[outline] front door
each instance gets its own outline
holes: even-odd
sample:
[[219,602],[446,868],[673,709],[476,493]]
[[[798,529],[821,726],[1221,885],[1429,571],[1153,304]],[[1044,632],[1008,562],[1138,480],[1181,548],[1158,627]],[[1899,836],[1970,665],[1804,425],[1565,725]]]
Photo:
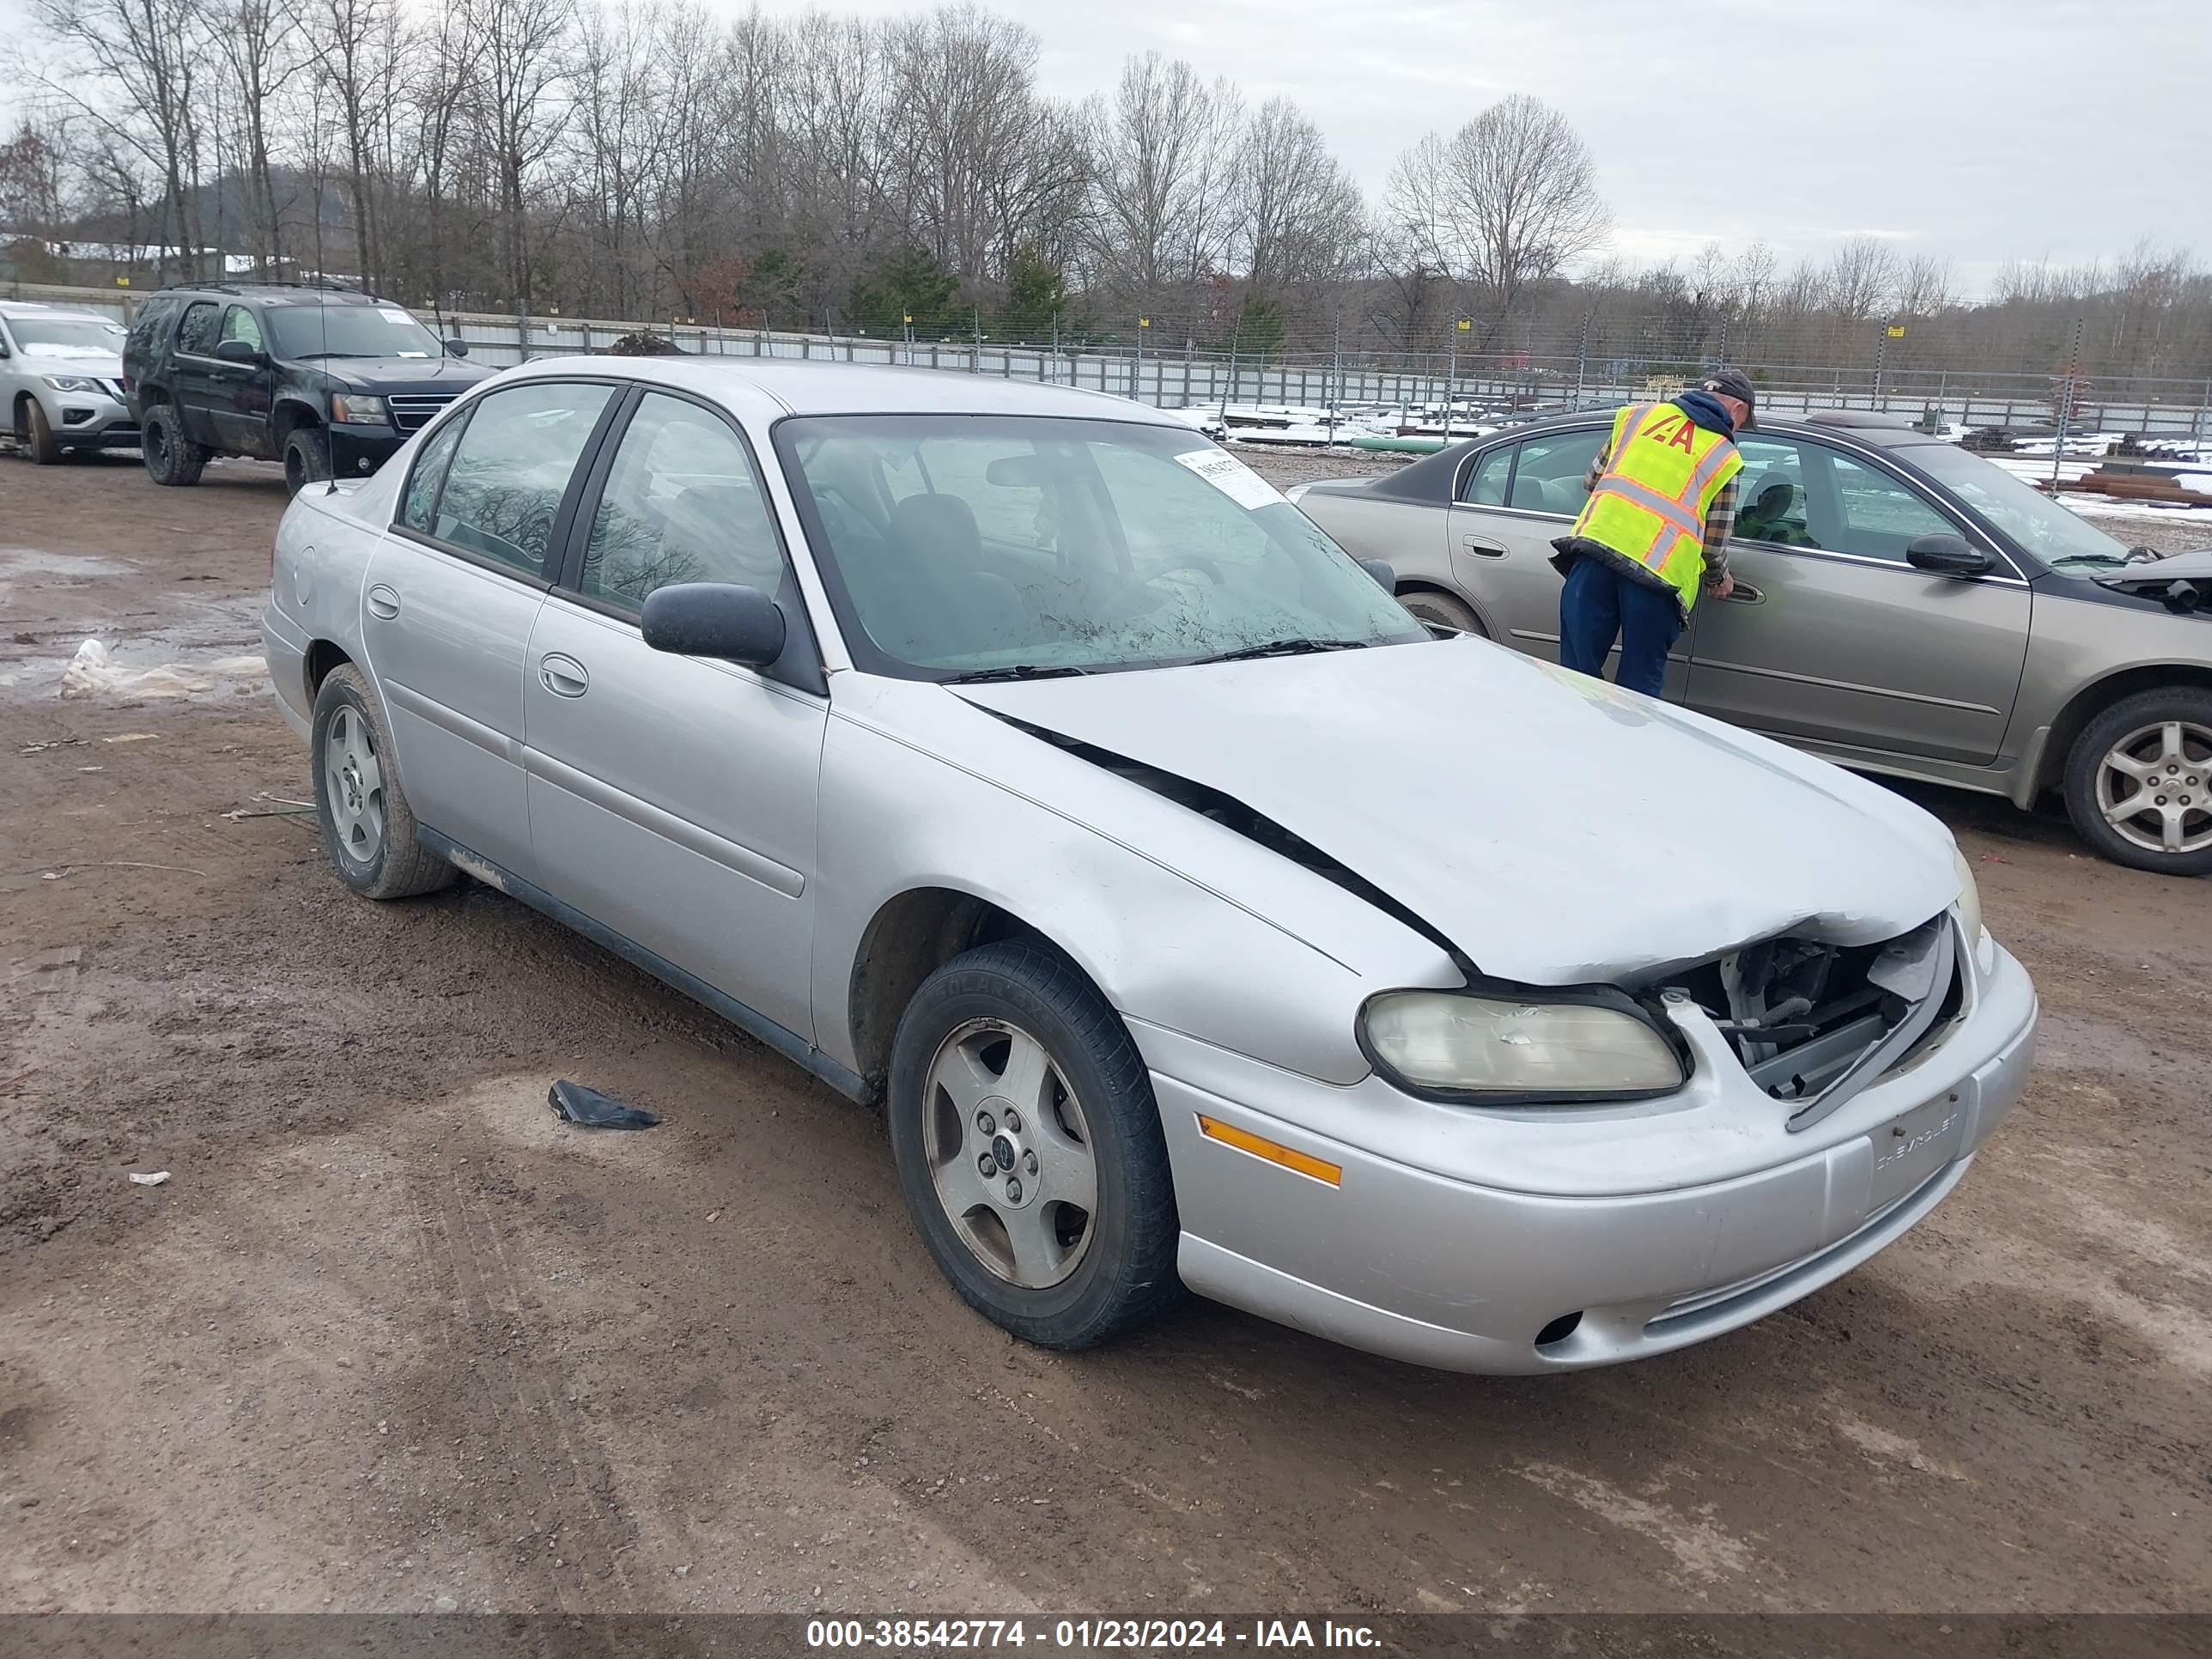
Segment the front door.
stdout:
[[1992,574],[1964,580],[1927,574],[1905,562],[1906,544],[1923,534],[1972,534],[1923,494],[1869,460],[1809,440],[1752,433],[1739,441],[1744,461],[1730,567],[1738,587],[1729,601],[1700,600],[1689,685],[1691,706],[1738,725],[1832,749],[1982,764],[1995,757],[2021,681],[2029,629],[2030,591],[2002,562]]
[[267,360],[261,325],[254,313],[242,305],[231,305],[225,311],[218,343],[238,342],[257,354],[252,362],[220,362],[216,365],[210,413],[222,448],[249,455],[273,456],[270,434],[274,373]]
[[[1562,577],[1552,563],[1554,539],[1567,535],[1587,498],[1586,476],[1610,428],[1601,424],[1552,431],[1480,452],[1463,471],[1449,518],[1452,567],[1459,586],[1475,599],[1499,642],[1550,661],[1558,661]],[[1686,629],[1671,649],[1663,696],[1682,702],[1687,688],[1692,633]],[[1618,670],[1617,650],[1607,672]]]
[[533,381],[483,396],[464,420],[446,423],[419,451],[402,496],[400,517],[372,557],[363,600],[363,638],[388,710],[405,788],[422,823],[527,879],[534,877],[522,751],[526,657],[548,581],[548,557],[580,459],[615,392],[608,385]]
[[814,1030],[809,994],[817,781],[828,709],[823,697],[745,666],[657,652],[644,643],[636,621],[647,594],[671,582],[709,581],[754,586],[776,596],[799,630],[805,616],[748,446],[720,413],[675,395],[644,392],[621,436],[596,501],[580,509],[570,570],[537,617],[524,688],[530,817],[544,887],[599,922],[811,1042]]

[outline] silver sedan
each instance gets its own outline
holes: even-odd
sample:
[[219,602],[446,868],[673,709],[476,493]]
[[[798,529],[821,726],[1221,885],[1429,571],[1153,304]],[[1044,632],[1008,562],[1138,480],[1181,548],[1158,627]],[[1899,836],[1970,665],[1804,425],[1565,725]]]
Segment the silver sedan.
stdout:
[[1741,1326],[1835,1278],[1896,1238],[1954,1188],[2023,1085],[2038,1011],[2025,972],[1990,935],[1950,836],[1917,808],[1820,761],[1418,621],[1272,488],[1185,423],[1100,394],[889,369],[577,359],[532,364],[463,398],[373,479],[303,491],[282,522],[264,634],[278,699],[310,750],[322,841],[338,878],[375,901],[430,893],[464,872],[598,939],[856,1098],[880,1102],[913,1223],[953,1287],[984,1316],[1033,1342],[1078,1348],[1133,1328],[1188,1289],[1370,1350],[1462,1370],[1542,1372],[1656,1354]]

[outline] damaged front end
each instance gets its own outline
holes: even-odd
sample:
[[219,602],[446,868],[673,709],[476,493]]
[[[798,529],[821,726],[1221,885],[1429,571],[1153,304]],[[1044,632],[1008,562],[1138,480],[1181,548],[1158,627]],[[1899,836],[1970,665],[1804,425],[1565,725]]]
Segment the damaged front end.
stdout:
[[1840,946],[1812,939],[1785,936],[1757,941],[1671,979],[1667,994],[1691,1000],[1710,1017],[1755,1085],[1791,1109],[1786,1127],[1802,1131],[1841,1107],[1864,1086],[1896,1068],[1959,1013],[1964,995],[1956,927],[1948,912],[1894,939],[1869,945]]

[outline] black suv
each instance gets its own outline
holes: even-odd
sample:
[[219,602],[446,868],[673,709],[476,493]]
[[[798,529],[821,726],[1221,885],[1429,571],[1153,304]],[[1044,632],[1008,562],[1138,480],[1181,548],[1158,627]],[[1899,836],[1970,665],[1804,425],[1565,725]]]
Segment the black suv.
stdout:
[[208,459],[221,454],[281,460],[291,492],[311,480],[371,473],[444,405],[495,372],[459,362],[467,348],[459,340],[441,341],[403,307],[355,290],[314,285],[174,286],[150,296],[133,320],[123,353],[131,410],[142,428],[144,463],[156,483],[194,484]]

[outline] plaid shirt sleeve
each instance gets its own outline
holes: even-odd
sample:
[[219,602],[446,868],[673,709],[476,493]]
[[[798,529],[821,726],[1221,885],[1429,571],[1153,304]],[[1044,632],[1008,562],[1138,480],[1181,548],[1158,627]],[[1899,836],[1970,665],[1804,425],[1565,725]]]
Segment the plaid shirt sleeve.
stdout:
[[1705,567],[1704,582],[1707,587],[1717,586],[1728,574],[1727,542],[1732,535],[1737,512],[1738,480],[1732,477],[1721,489],[1709,509],[1705,520],[1703,540]]

